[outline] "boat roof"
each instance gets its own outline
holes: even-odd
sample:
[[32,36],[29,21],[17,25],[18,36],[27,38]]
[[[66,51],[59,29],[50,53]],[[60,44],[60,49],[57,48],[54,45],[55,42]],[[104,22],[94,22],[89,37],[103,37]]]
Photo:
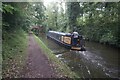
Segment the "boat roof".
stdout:
[[66,33],[54,31],[49,31],[49,32],[58,34],[65,35],[71,35],[71,33]]

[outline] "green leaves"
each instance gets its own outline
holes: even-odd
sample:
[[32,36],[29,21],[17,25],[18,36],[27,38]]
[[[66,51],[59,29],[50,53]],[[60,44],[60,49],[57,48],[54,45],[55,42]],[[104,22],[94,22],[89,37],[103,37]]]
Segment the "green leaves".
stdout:
[[31,21],[30,18],[31,18],[29,14],[30,12],[29,3],[25,2],[21,3],[22,2],[5,2],[2,4],[3,10],[3,16],[2,14],[3,20],[2,18],[3,24],[3,31],[8,31],[6,32],[10,31],[11,32],[17,29],[20,29],[21,28],[25,30],[26,31],[28,31],[29,26],[31,25]]
[[[85,26],[81,28],[83,32],[83,35],[87,36],[85,37],[91,40],[100,42],[104,43],[113,44],[115,44],[116,46],[118,37],[117,35],[118,29],[117,31],[118,25],[117,26],[118,20],[118,7],[117,9],[118,3],[113,2],[111,3],[106,3],[108,2],[102,3],[103,2],[99,2],[97,3],[91,3],[93,4],[89,3],[91,4],[87,3],[84,3],[82,4],[84,12],[84,14],[83,18],[79,17],[81,18],[78,18],[78,25],[82,25]],[[82,21],[84,18],[84,22],[86,23],[82,23],[81,19]]]
[[14,7],[10,6],[12,5],[7,4],[3,4],[3,11],[4,13],[8,13],[13,14]]

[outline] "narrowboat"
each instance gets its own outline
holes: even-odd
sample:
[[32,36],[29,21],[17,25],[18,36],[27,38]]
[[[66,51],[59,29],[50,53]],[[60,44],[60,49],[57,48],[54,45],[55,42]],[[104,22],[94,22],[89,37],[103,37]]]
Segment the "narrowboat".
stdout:
[[72,50],[83,51],[87,50],[85,48],[84,38],[83,40],[83,38],[81,34],[80,36],[77,32],[70,33],[66,33],[54,31],[48,31],[47,36],[47,38],[50,38],[59,44],[60,44],[65,47]]

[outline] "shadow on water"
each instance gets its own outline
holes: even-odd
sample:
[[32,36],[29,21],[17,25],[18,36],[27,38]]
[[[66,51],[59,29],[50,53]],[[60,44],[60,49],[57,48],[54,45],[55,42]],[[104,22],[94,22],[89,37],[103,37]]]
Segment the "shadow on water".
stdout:
[[62,61],[68,65],[72,71],[73,71],[79,75],[80,75],[81,78],[118,78],[118,74],[120,71],[118,68],[119,68],[118,61],[119,63],[118,58],[118,54],[120,51],[117,49],[112,48],[108,46],[102,45],[98,43],[90,42],[86,42],[86,47],[87,51],[82,51],[84,52],[79,51],[75,51],[69,50],[61,46],[60,46],[51,40],[46,38],[46,36],[45,35],[41,35],[43,36],[39,38],[53,51],[56,56],[57,57]]

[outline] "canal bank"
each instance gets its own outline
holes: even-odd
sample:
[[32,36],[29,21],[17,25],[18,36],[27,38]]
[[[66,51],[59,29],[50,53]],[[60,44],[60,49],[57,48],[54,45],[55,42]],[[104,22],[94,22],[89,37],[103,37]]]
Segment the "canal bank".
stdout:
[[75,73],[72,71],[71,70],[69,67],[56,57],[54,53],[53,55],[53,51],[50,50],[40,39],[41,38],[39,38],[35,35],[34,34],[35,39],[40,46],[47,57],[52,63],[52,65],[51,65],[58,74],[59,76],[57,77],[62,78],[80,78],[80,76],[79,76]]

